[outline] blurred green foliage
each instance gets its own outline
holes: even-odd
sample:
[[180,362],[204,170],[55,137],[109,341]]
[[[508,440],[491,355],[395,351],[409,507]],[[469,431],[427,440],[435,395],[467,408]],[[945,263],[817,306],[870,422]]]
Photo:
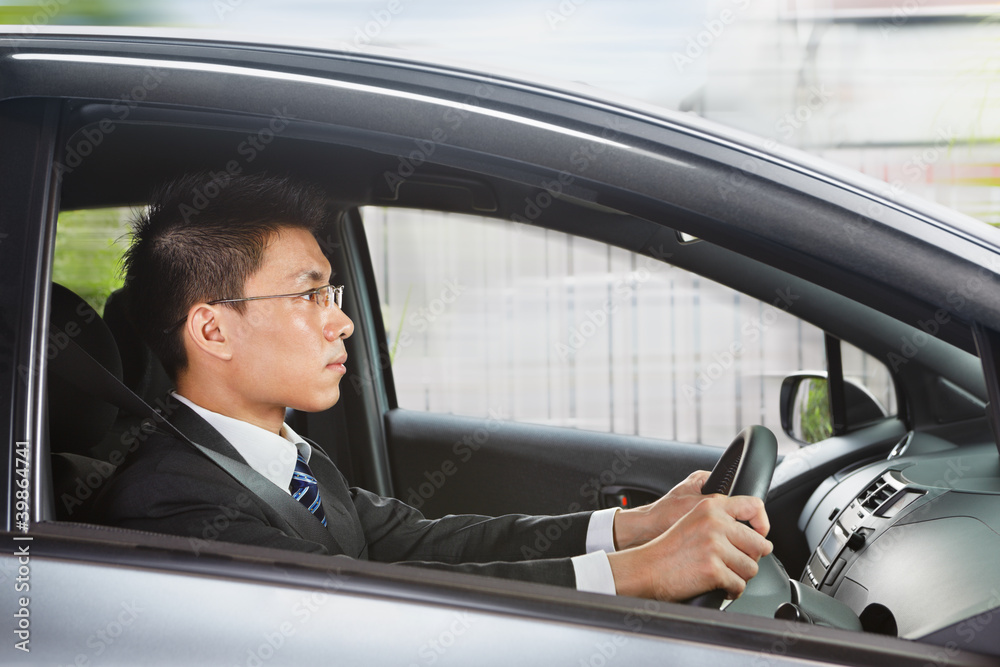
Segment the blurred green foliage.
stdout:
[[0,0],[0,25],[32,25],[36,26],[51,25],[140,25],[155,18],[154,3],[137,2],[125,0],[40,0],[32,3],[20,2],[8,3]]
[[122,282],[119,276],[119,263],[121,256],[128,244],[130,210],[126,208],[73,211],[62,213],[58,219],[53,274],[53,280],[74,291],[90,304],[99,313],[103,313],[104,304],[111,292],[121,286]]
[[828,382],[824,379],[810,379],[808,383],[808,392],[801,416],[802,434],[804,441],[811,444],[826,439],[832,435],[832,424],[829,399]]

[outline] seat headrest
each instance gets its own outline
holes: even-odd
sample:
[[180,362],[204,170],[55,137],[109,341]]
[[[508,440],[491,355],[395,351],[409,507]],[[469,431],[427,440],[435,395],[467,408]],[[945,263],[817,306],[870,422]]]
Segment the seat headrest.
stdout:
[[123,377],[125,384],[148,403],[152,403],[158,398],[165,396],[173,387],[173,383],[157,357],[143,340],[127,314],[126,299],[123,289],[121,288],[111,293],[104,307],[104,320],[114,337],[122,363]]
[[[87,455],[90,449],[101,441],[117,417],[118,409],[91,392],[84,392],[50,371],[47,376],[50,442],[52,452],[69,452]],[[122,367],[114,337],[102,318],[81,298],[70,290],[53,282],[51,299],[50,328],[46,355],[51,359],[65,350],[67,340],[72,340],[118,378],[122,378]]]

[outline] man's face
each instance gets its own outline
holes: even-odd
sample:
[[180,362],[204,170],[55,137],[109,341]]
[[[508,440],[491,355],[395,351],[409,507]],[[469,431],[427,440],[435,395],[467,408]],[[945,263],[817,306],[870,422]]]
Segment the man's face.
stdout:
[[[346,372],[344,340],[353,333],[353,322],[335,305],[326,309],[304,298],[280,298],[244,302],[247,310],[241,315],[233,310],[226,318],[229,323],[228,334],[232,347],[236,388],[247,408],[264,411],[287,407],[310,412],[325,410],[339,401],[341,380]],[[270,241],[265,251],[262,268],[246,282],[244,296],[260,296],[301,292],[329,284],[332,269],[313,236],[306,229],[282,228]]]

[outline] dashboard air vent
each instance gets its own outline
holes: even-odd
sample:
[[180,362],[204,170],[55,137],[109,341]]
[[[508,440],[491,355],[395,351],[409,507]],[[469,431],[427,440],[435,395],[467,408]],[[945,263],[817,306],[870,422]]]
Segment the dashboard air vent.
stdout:
[[869,512],[874,514],[887,501],[896,494],[899,489],[894,486],[884,475],[873,482],[859,497],[861,506]]

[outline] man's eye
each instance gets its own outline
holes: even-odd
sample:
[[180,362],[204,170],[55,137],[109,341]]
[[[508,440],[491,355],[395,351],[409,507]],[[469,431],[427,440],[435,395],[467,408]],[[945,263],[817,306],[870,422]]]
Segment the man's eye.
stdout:
[[301,297],[306,300],[310,301],[314,303],[318,303],[319,298],[319,294],[315,292],[309,292],[311,293],[302,294]]

